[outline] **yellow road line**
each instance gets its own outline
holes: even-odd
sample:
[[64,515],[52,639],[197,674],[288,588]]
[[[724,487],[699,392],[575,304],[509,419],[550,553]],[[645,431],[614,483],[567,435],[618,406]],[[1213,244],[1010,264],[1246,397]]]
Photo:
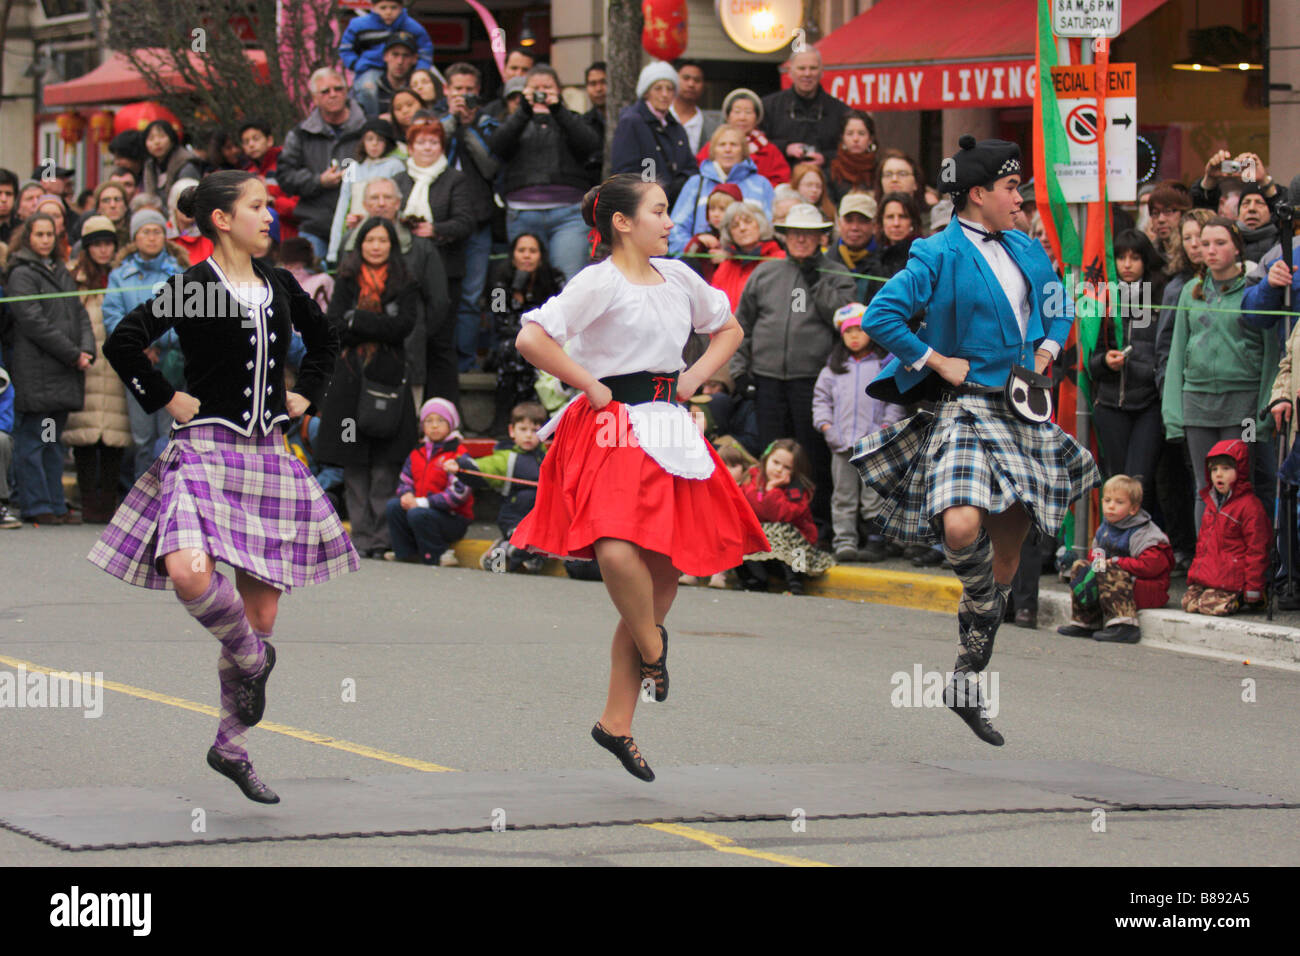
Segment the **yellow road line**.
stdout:
[[[287,725],[264,721],[255,728],[357,755],[424,772],[457,772],[456,769],[378,749]],[[219,716],[217,708],[170,695],[111,681],[105,680],[101,683],[104,688],[142,699],[165,704],[215,718]],[[83,676],[0,655],[0,662],[10,667],[24,667],[27,671],[60,675],[85,684]]]
[[810,867],[829,867],[833,864],[803,858],[754,850],[738,845],[731,838],[693,827],[668,823],[639,824],[639,825],[702,843],[720,852],[750,857],[789,866]]
[[[427,761],[411,758],[307,730],[265,721],[255,728],[354,754],[425,772],[460,772],[455,769]],[[667,823],[641,824],[641,826],[700,842],[720,852],[739,855],[791,866],[831,866],[823,862],[754,850],[738,845],[731,838],[692,827]],[[138,698],[175,707],[211,717],[218,717],[217,708],[178,697],[103,679],[103,688]],[[88,683],[81,674],[47,667],[32,662],[0,655],[0,663],[12,668],[23,667],[26,671],[58,675],[72,681]]]

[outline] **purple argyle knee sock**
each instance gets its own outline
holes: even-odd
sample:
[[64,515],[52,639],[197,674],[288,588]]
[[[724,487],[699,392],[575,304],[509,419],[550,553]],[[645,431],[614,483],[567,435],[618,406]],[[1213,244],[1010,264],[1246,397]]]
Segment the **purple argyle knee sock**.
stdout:
[[199,596],[193,600],[179,599],[187,611],[204,627],[216,636],[244,676],[253,676],[261,671],[265,663],[265,655],[261,641],[248,622],[242,600],[235,587],[220,573],[213,571],[208,588]]
[[234,760],[248,760],[248,754],[244,744],[248,728],[238,719],[234,694],[242,676],[240,669],[228,651],[224,647],[219,657],[218,670],[220,685],[219,725],[213,746],[223,757]]

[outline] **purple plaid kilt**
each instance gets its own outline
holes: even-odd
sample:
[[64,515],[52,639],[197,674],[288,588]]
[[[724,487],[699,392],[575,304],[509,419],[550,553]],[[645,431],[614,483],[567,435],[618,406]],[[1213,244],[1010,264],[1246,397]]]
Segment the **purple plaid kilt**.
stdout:
[[282,590],[320,582],[360,568],[360,558],[319,483],[285,445],[280,427],[268,434],[245,437],[220,424],[203,424],[176,431],[163,452],[136,483],[87,557],[92,563],[130,584],[159,590],[173,587],[162,562],[166,554],[182,549],[205,553]]
[[858,441],[851,459],[865,483],[881,495],[885,503],[876,517],[885,536],[905,543],[932,544],[941,540],[941,514],[950,506],[971,505],[997,515],[1021,501],[1039,531],[1051,538],[1057,536],[1071,504],[1102,480],[1090,453],[1054,423],[1029,424],[1013,416],[1002,395],[969,395],[938,404],[934,413],[924,411]]

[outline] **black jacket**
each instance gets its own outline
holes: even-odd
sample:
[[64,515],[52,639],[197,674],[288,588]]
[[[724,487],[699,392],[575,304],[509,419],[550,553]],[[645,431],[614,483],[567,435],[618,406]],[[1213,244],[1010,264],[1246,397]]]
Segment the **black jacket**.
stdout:
[[276,181],[285,195],[301,197],[293,212],[302,230],[328,240],[340,187],[324,188],[318,178],[330,165],[332,159],[342,160],[354,157],[367,117],[355,100],[349,99],[349,115],[336,136],[323,119],[318,108],[314,108],[304,121],[289,131],[276,162]]
[[[14,391],[14,410],[21,413],[41,413],[80,410],[84,403],[84,373],[76,368],[80,353],[97,354],[89,315],[76,295],[57,298],[7,303],[13,325],[13,343],[8,366]],[[5,295],[21,296],[76,291],[77,284],[65,266],[57,260],[43,260],[28,249],[20,248],[12,254]]]
[[760,127],[784,157],[787,147],[793,142],[814,144],[826,160],[825,170],[829,176],[829,163],[838,150],[839,125],[843,115],[851,110],[847,104],[832,96],[819,86],[813,98],[807,99],[800,96],[791,88],[765,96],[763,100],[763,118]]
[[645,159],[653,159],[655,179],[664,189],[671,207],[687,180],[700,171],[685,130],[670,112],[664,124],[653,113],[643,98],[623,110],[619,118],[611,149],[611,173],[643,173]]
[[550,108],[551,113],[535,113],[525,100],[515,113],[506,118],[492,136],[488,148],[505,163],[499,191],[503,197],[528,186],[565,185],[584,192],[590,187],[585,165],[591,153],[601,147],[601,141],[590,125],[560,102]]
[[[1102,321],[1097,343],[1089,357],[1088,371],[1095,384],[1093,388],[1093,400],[1095,404],[1117,409],[1138,411],[1161,399],[1157,383],[1157,339],[1160,312],[1152,308],[1142,314],[1144,303],[1125,303],[1122,298],[1120,303],[1125,346],[1132,346],[1132,351],[1119,370],[1111,370],[1105,362],[1106,351],[1116,348],[1114,322],[1111,318]],[[1152,284],[1152,306],[1160,303],[1164,285],[1163,277],[1157,277]]]
[[[403,344],[415,326],[419,312],[420,288],[414,280],[398,288],[391,281],[382,298],[383,311],[375,312],[355,308],[360,290],[357,278],[339,274],[326,317],[343,345],[327,392],[322,403],[320,429],[313,443],[313,452],[321,462],[345,466],[367,466],[378,461],[400,465],[418,440],[414,402],[408,391],[403,400],[401,423],[393,439],[371,440],[356,432],[355,425],[361,393],[361,375],[380,384],[399,385],[407,371]],[[363,346],[377,346],[368,360],[362,354]]]
[[102,349],[128,390],[148,413],[163,408],[176,392],[143,351],[169,329],[175,329],[184,357],[185,390],[200,401],[199,413],[188,424],[219,422],[244,435],[269,434],[276,423],[290,420],[285,404],[284,370],[294,329],[300,333],[307,351],[299,368],[294,390],[315,406],[322,397],[339,348],[337,334],[332,331],[315,300],[302,289],[290,272],[253,261],[254,270],[271,285],[272,299],[264,321],[251,318],[220,281],[208,259],[175,276],[159,293],[124,316]]
[[588,173],[588,181],[591,186],[599,185],[603,181],[602,176],[604,157],[604,146],[606,134],[606,125],[604,109],[594,106],[582,115],[582,119],[597,133],[601,145],[589,155],[585,165]]
[[[448,278],[455,279],[466,274],[464,241],[477,229],[469,186],[465,174],[449,166],[429,185],[428,202],[433,216],[435,233],[431,240],[441,253]],[[404,208],[415,181],[403,170],[394,177]]]

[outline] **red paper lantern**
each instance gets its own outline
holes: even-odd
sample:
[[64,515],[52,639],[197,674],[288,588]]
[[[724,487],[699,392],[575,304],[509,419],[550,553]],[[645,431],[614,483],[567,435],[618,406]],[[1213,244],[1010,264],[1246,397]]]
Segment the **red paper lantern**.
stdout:
[[60,137],[64,143],[71,145],[75,144],[81,140],[86,124],[86,119],[74,110],[59,114],[56,120],[60,133]]
[[644,23],[642,37],[643,48],[652,56],[661,60],[670,61],[679,57],[684,53],[687,45],[687,13],[685,0],[643,0],[642,7]]
[[103,147],[113,138],[114,116],[113,111],[101,110],[93,114],[89,121],[89,125],[97,140]]
[[160,104],[150,101],[142,101],[123,107],[117,111],[114,121],[113,132],[115,136],[132,129],[141,131],[155,120],[160,119],[168,121],[177,133],[178,138],[183,134],[183,127],[175,115]]

